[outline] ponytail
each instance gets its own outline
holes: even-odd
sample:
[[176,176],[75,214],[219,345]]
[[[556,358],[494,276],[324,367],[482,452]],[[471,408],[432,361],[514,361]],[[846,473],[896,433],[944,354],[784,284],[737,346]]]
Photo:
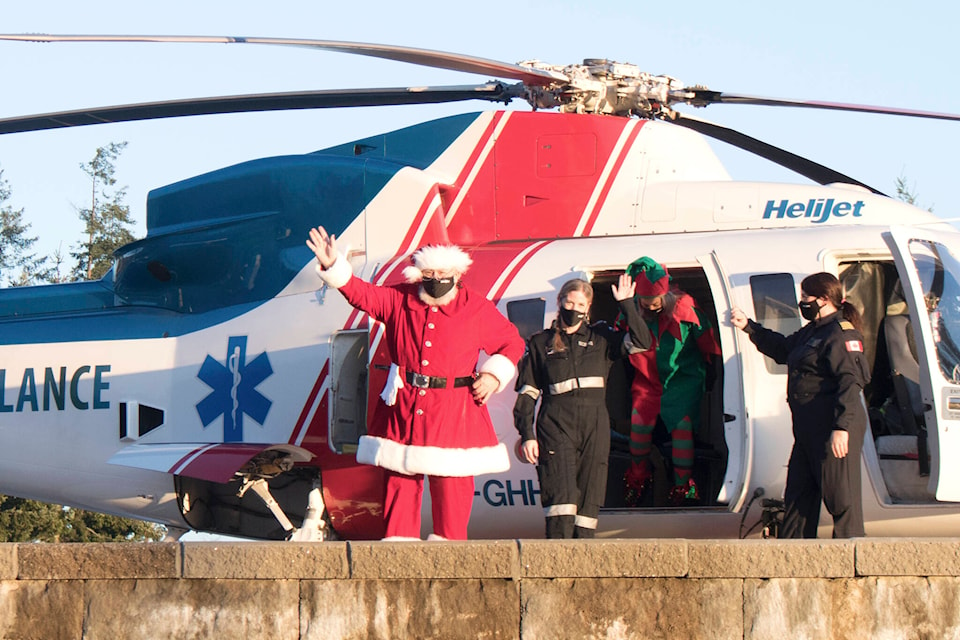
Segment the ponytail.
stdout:
[[844,299],[839,307],[841,314],[845,320],[851,323],[857,331],[862,333],[862,328],[863,324],[862,317],[858,309],[851,303]]
[[850,322],[856,330],[862,333],[862,317],[858,309],[844,298],[842,285],[835,275],[825,272],[818,272],[805,277],[801,282],[801,290],[814,297],[823,297],[827,299],[837,308],[844,320]]

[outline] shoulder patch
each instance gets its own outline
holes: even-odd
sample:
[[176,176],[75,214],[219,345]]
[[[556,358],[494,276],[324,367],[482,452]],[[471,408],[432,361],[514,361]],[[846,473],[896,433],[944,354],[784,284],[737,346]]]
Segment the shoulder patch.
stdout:
[[846,331],[849,330],[853,330],[855,329],[854,325],[850,322],[846,320],[839,320],[839,322],[841,329]]
[[863,346],[861,341],[857,340],[850,340],[845,342],[846,350],[849,352],[863,352]]

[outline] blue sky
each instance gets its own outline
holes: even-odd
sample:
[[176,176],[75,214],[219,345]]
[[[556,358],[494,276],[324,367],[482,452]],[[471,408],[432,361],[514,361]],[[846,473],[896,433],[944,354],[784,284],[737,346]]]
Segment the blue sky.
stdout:
[[[187,34],[315,38],[398,44],[463,53],[511,62],[534,58],[563,65],[594,56],[633,63],[650,72],[733,93],[883,105],[960,113],[960,89],[953,80],[957,55],[954,41],[960,10],[942,2],[807,2],[803,3],[733,2],[646,3],[519,0],[478,2],[333,2],[225,0],[151,3],[116,1],[82,3],[38,0],[5,6],[0,31],[11,33]],[[0,136],[0,166],[13,191],[12,206],[23,208],[43,254],[61,247],[65,255],[79,238],[81,226],[74,211],[87,205],[89,185],[78,165],[89,160],[98,146],[127,140],[117,174],[142,235],[146,192],[170,182],[253,158],[307,152],[447,114],[491,108],[480,102],[443,106],[418,106],[204,117]],[[489,78],[307,49],[238,45],[0,43],[4,88],[0,117],[153,100],[303,89],[479,83]],[[960,217],[960,197],[954,188],[960,123],[786,108],[716,105],[706,109],[685,110],[808,157],[892,194],[897,176],[905,176],[926,207],[947,218]],[[804,181],[736,153],[722,155],[735,179]]]

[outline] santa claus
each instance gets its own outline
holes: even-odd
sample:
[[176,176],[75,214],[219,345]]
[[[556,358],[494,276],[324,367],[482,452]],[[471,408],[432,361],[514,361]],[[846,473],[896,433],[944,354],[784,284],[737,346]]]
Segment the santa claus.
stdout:
[[[350,304],[384,324],[384,341],[393,361],[387,383],[368,426],[368,434],[360,439],[356,461],[384,468],[386,481],[384,511],[386,528],[385,539],[419,539],[421,503],[424,475],[429,478],[432,503],[433,529],[430,539],[465,539],[474,495],[473,475],[505,471],[510,465],[507,449],[498,440],[485,405],[493,393],[505,390],[516,371],[516,364],[526,347],[515,328],[486,297],[462,285],[461,279],[473,260],[457,246],[427,246],[416,251],[404,273],[407,284],[379,287],[355,277],[345,257],[336,250],[335,238],[320,227],[311,230],[307,244],[318,259],[317,273],[328,286],[338,289]],[[478,368],[480,350],[491,356]]]

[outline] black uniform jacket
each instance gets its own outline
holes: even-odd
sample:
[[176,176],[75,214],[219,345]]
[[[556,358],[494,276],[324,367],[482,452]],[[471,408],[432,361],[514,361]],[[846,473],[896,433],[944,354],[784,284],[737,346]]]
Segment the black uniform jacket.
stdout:
[[560,331],[565,349],[556,351],[553,346],[556,329],[550,328],[534,335],[529,339],[526,352],[520,363],[516,388],[518,395],[514,410],[515,425],[523,441],[534,439],[534,418],[537,399],[541,399],[541,414],[553,403],[561,423],[574,418],[575,413],[568,408],[580,405],[605,405],[605,385],[612,362],[627,353],[649,349],[652,344],[652,337],[646,323],[642,321],[636,305],[620,302],[620,309],[627,320],[629,332],[618,331],[606,323],[583,324],[572,334]]
[[792,412],[794,436],[799,440],[824,439],[834,430],[845,430],[862,436],[866,428],[866,417],[860,397],[861,390],[870,380],[869,368],[863,349],[863,336],[837,312],[817,321],[811,322],[790,336],[786,336],[765,328],[751,320],[746,328],[751,340],[760,351],[777,362],[788,366],[787,399]]

